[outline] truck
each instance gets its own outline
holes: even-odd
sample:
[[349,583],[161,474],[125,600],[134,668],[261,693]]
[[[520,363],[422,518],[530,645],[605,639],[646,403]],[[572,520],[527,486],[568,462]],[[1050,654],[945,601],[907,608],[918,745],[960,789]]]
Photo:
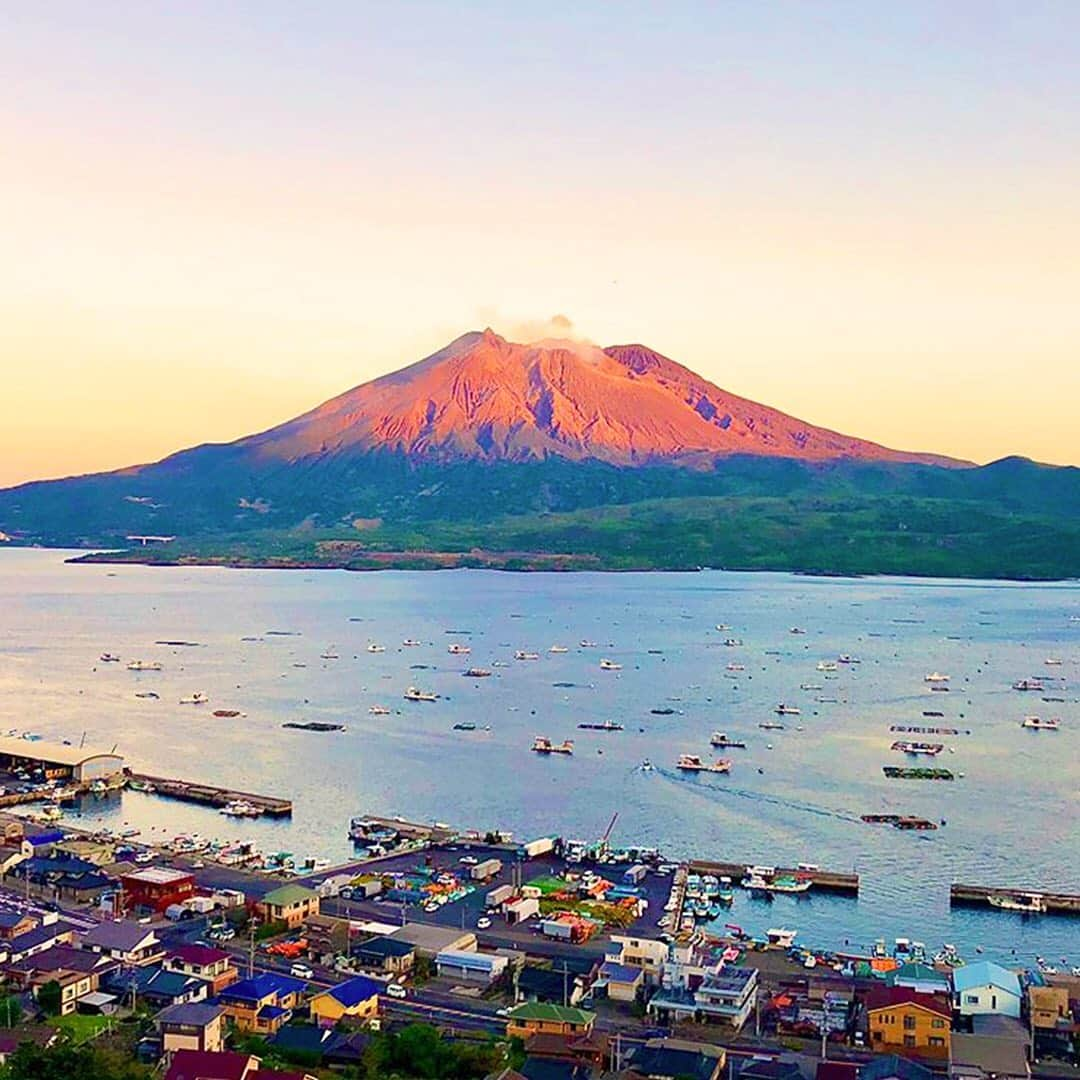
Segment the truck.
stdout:
[[507,884],[499,886],[487,893],[485,899],[485,903],[488,908],[498,908],[513,896],[514,890],[512,886]]
[[551,837],[544,837],[522,844],[520,851],[524,858],[530,859],[552,852],[555,847],[555,838]]
[[563,922],[556,920],[548,919],[541,922],[541,930],[544,936],[567,941],[572,941],[574,931],[571,923]]
[[470,876],[473,881],[485,881],[495,877],[502,871],[502,864],[500,860],[492,858],[478,863],[470,868]]
[[642,864],[636,864],[627,869],[623,875],[623,883],[629,885],[637,885],[641,883],[648,874],[648,868]]

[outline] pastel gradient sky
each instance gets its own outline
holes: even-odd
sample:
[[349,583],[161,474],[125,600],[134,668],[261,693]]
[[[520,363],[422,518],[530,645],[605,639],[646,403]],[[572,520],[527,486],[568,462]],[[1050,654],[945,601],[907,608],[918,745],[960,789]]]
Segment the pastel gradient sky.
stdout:
[[1059,463],[1080,463],[1080,3],[1061,1],[600,3],[126,2],[48,1],[0,9],[0,484],[145,462],[192,443],[227,440],[288,418],[342,390],[425,355],[464,331],[489,325],[514,337],[525,323],[561,313],[598,343],[641,341],[694,368],[723,387],[853,435],[985,461],[1013,452]]

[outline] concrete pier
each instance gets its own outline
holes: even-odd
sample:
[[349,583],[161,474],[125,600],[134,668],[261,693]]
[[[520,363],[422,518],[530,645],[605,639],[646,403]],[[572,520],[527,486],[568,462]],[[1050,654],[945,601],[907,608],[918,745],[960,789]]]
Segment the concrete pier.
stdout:
[[232,802],[246,802],[259,809],[263,815],[279,817],[292,815],[292,804],[290,800],[174,779],[135,773],[128,773],[127,780],[151,784],[156,795],[222,808]]
[[[857,896],[859,889],[859,876],[854,873],[834,872],[820,869],[809,871],[794,868],[776,867],[777,875],[801,876],[811,879],[815,891],[832,892]],[[700,860],[692,860],[688,866],[693,873],[730,877],[736,885],[745,874],[748,863],[731,863]]]
[[[990,908],[989,899],[990,895],[1015,896],[1036,894],[1042,897],[1048,913],[1080,915],[1080,895],[1065,893],[1049,890],[1011,886],[990,887],[959,883],[952,883],[950,890],[950,903],[955,906],[973,906]],[[1002,910],[1010,914],[1016,913]]]

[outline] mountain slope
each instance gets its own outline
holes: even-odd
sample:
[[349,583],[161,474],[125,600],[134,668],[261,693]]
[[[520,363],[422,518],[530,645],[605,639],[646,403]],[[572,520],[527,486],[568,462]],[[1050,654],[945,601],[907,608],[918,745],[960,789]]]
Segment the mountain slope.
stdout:
[[385,449],[428,460],[534,460],[554,456],[575,460],[591,458],[623,466],[665,462],[694,465],[737,454],[821,461],[844,459],[965,465],[936,455],[897,451],[823,429],[724,391],[671,360],[638,344],[600,348],[559,339],[526,345],[512,343],[488,330],[467,334],[421,362],[351,390],[292,421],[235,444],[260,459],[295,462],[318,456]]

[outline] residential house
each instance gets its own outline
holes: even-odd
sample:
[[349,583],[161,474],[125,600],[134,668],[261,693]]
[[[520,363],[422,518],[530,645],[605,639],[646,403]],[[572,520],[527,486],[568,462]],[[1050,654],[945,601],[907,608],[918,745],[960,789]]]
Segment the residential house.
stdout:
[[613,935],[605,951],[605,961],[641,969],[646,983],[655,985],[660,983],[663,966],[669,955],[669,949],[665,943],[652,939],[617,935]]
[[320,914],[320,898],[318,893],[301,885],[290,883],[268,892],[256,905],[256,911],[266,922],[284,923],[290,928],[298,928],[307,918]]
[[926,1067],[903,1057],[893,1054],[879,1054],[859,1067],[857,1080],[933,1080],[934,1073]]
[[718,1023],[739,1031],[752,1014],[756,1003],[759,983],[757,970],[752,968],[728,967],[724,963],[691,951],[684,956],[677,956],[664,963],[661,987],[648,1002],[647,1013],[664,1021],[686,1020]]
[[72,943],[75,936],[75,928],[70,924],[60,920],[55,913],[49,913],[42,917],[39,925],[5,942],[8,951],[9,963],[15,964],[29,957],[58,945]]
[[38,917],[33,913],[17,909],[5,909],[0,909],[0,939],[9,940],[29,931],[38,925]]
[[877,1053],[890,1053],[948,1060],[951,1034],[951,1009],[938,998],[905,988],[885,986],[872,990],[868,996],[866,1006],[870,1045]]
[[195,892],[195,879],[192,873],[171,867],[153,866],[138,869],[121,877],[120,881],[126,911],[147,911],[161,913],[174,904],[182,904],[193,897]]
[[885,985],[915,990],[920,993],[929,994],[951,995],[952,989],[948,976],[925,964],[916,962],[907,962],[885,975]]
[[609,1059],[610,1039],[604,1034],[593,1030],[589,1034],[578,1036],[568,1036],[544,1033],[535,1034],[524,1040],[524,1052],[529,1060],[557,1061],[573,1066],[583,1066],[588,1072],[603,1067]]
[[1073,1040],[1080,1030],[1074,1021],[1067,988],[1063,986],[1041,985],[1031,985],[1027,988],[1029,1016],[1034,1037],[1034,1048],[1037,1055],[1047,1054],[1063,1058],[1070,1057]]
[[1027,1056],[1027,1042],[1023,1039],[996,1037],[958,1032],[953,1035],[949,1075],[951,1080],[1028,1080],[1031,1074]]
[[43,1049],[54,1045],[60,1037],[59,1030],[50,1026],[40,1025],[21,1024],[14,1028],[0,1028],[0,1066],[7,1063],[8,1056],[14,1052],[22,1043],[31,1043]]
[[102,984],[109,991],[130,1000],[132,995],[157,1009],[176,1004],[204,1001],[207,997],[209,985],[206,981],[168,970],[158,965],[145,965],[137,967],[117,967],[103,977]]
[[64,971],[81,972],[94,975],[94,988],[96,988],[100,976],[114,966],[115,962],[96,954],[64,944],[55,946],[32,954],[17,963],[9,965],[5,972],[10,983],[17,989],[26,989],[35,981],[48,981],[52,973]]
[[801,1071],[796,1061],[782,1058],[746,1058],[732,1062],[732,1072],[733,1080],[801,1080]]
[[133,921],[104,921],[82,935],[81,947],[108,957],[128,966],[140,966],[156,963],[164,957],[164,950],[155,932],[150,928]]
[[514,970],[515,995],[516,1001],[550,1002],[558,1004],[577,1005],[583,998],[593,966],[592,960],[579,964],[561,960],[557,969],[525,965]]
[[273,972],[264,972],[250,978],[235,982],[220,993],[218,999],[228,1017],[239,1030],[266,1035],[278,1031],[292,1017],[292,1012],[301,1002],[306,986],[304,981]]
[[321,914],[308,917],[304,924],[304,936],[308,943],[308,955],[313,961],[331,966],[338,955],[348,952],[350,933],[349,920]]
[[161,1038],[162,1052],[167,1054],[183,1050],[190,1050],[202,1052],[218,1052],[224,1048],[224,1011],[219,1005],[203,1002],[190,1002],[168,1006],[155,1016],[155,1026]]
[[180,1049],[173,1053],[163,1080],[249,1080],[260,1064],[260,1058],[244,1053],[225,1051],[202,1051],[190,1049]]
[[208,996],[214,996],[238,979],[238,974],[231,954],[220,949],[198,945],[184,945],[172,949],[164,960],[164,966],[167,970],[206,981],[209,985]]
[[369,1041],[367,1033],[362,1031],[338,1032],[331,1029],[304,1024],[289,1023],[282,1028],[268,1040],[269,1044],[282,1054],[297,1053],[302,1054],[309,1060],[327,1066],[359,1066]]
[[391,936],[376,937],[352,947],[351,954],[357,967],[361,970],[399,976],[407,974],[413,967],[416,955],[415,945]]
[[982,961],[958,968],[953,971],[953,1005],[960,1015],[966,1017],[990,1013],[994,1013],[1020,1018],[1022,995],[1018,975],[991,961]]
[[606,990],[606,996],[612,1000],[626,1002],[635,1002],[645,982],[645,972],[641,967],[605,960],[600,969],[597,981],[593,986],[594,995],[600,989]]
[[510,1009],[507,1018],[507,1037],[518,1036],[524,1038],[540,1033],[581,1036],[591,1033],[595,1019],[595,1014],[581,1009],[553,1004],[531,1003],[522,1003]]
[[722,1047],[687,1040],[667,1038],[655,1038],[634,1049],[629,1058],[627,1067],[620,1075],[628,1079],[641,1077],[656,1080],[718,1080],[725,1075],[726,1053]]
[[478,941],[474,932],[423,923],[410,923],[394,931],[392,936],[395,940],[407,942],[413,946],[417,956],[434,960],[438,953],[444,950],[476,951]]
[[385,989],[385,985],[363,975],[351,978],[316,995],[309,1002],[310,1015],[317,1024],[323,1026],[333,1026],[343,1019],[366,1020],[377,1015],[379,1008],[379,995]]

